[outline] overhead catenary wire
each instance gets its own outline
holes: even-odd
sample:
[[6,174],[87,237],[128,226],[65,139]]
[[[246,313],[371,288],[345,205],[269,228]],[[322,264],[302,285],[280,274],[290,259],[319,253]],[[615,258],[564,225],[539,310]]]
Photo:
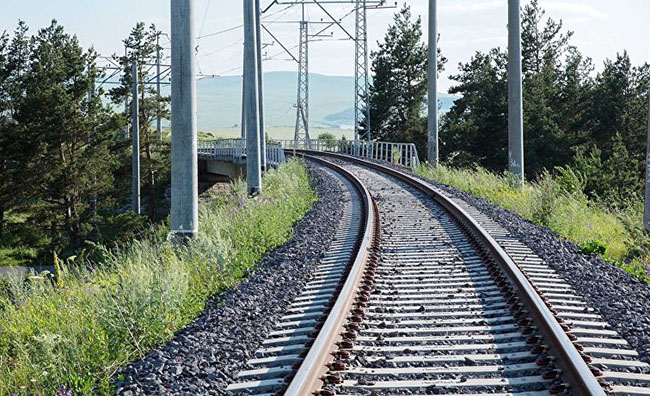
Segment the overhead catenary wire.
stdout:
[[[310,42],[334,41],[346,41],[351,39],[349,20],[346,21],[349,16],[354,14],[354,7],[339,5],[334,9],[330,9],[327,1],[317,0],[312,3],[320,17],[306,9],[306,17],[315,19],[310,27]],[[211,59],[214,55],[226,51],[232,53],[240,50],[234,48],[242,44],[243,40],[237,36],[225,42],[221,39],[222,46],[216,49],[205,51],[206,41],[202,40],[203,48],[197,49],[197,54],[200,59],[198,66],[199,71],[202,75],[207,71],[203,69],[209,68],[211,75],[219,75],[231,73],[242,68],[233,64],[237,56],[221,56],[217,59]],[[277,45],[283,48],[278,51],[272,51],[269,47],[263,54],[265,61],[286,61],[297,62],[297,56],[292,54],[300,45],[291,45],[293,34],[289,38],[289,32],[285,29],[269,30],[270,26],[263,26],[265,33],[273,41],[263,46]],[[288,23],[287,18],[299,12],[297,6],[302,0],[296,0],[289,3],[278,1],[269,2],[269,6],[262,11],[262,20],[265,25],[280,23]],[[239,24],[214,32],[204,33],[210,2],[208,2],[199,34],[197,39],[205,39],[236,32],[243,28],[243,24]],[[335,30],[339,30],[343,34],[344,38],[337,37]],[[220,69],[225,71],[218,73],[214,71]],[[353,0],[349,4],[354,5]],[[275,5],[279,9],[273,9]]]
[[[196,39],[200,39],[214,36],[219,35],[243,28],[244,24],[241,24],[215,32],[203,35],[201,33]],[[271,14],[262,16],[262,19],[267,19],[280,13],[283,12],[286,14],[286,12],[290,10],[291,6],[287,6],[282,9],[275,12]],[[205,24],[205,20],[204,18],[204,22]],[[200,30],[203,30],[203,26],[202,29]]]
[[210,7],[211,1],[212,0],[208,0],[208,2],[205,10],[201,27],[199,33],[198,38],[200,39],[202,35],[203,31],[206,21],[208,12]]

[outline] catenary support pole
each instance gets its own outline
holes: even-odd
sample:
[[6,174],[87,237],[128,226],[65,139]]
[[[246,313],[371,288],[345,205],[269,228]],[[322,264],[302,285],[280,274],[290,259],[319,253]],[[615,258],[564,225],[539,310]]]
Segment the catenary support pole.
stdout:
[[311,148],[311,142],[309,126],[309,58],[308,54],[309,42],[309,37],[308,22],[305,20],[304,5],[302,5],[303,11],[299,29],[299,41],[298,78],[296,104],[296,121],[294,133],[294,146],[298,147]]
[[[125,119],[129,120],[128,119],[129,103],[129,99],[128,94],[127,94],[124,100],[124,113]],[[127,121],[125,124],[125,130],[124,135],[127,140],[129,137],[129,126]],[[128,62],[128,49],[126,45],[125,44],[124,51],[125,62]]]
[[171,0],[171,78],[172,140],[171,145],[172,163],[171,186],[171,232],[176,242],[180,243],[198,234],[198,174],[196,88],[195,79],[196,73],[194,31],[194,20],[193,16],[194,0]]
[[[160,32],[157,35],[156,47],[157,45],[156,62],[156,89],[158,105],[160,105],[161,91],[161,61]],[[162,122],[160,112],[157,112],[157,132],[161,141],[163,139],[162,128]]]
[[509,171],[515,176],[519,185],[523,188],[524,180],[524,152],[523,129],[523,106],[522,91],[521,46],[520,5],[520,0],[508,0],[508,146],[509,144],[508,167]]
[[428,36],[429,47],[428,58],[428,158],[430,166],[437,167],[439,159],[438,136],[438,112],[437,79],[437,0],[429,0],[429,17],[428,21],[429,25]]
[[246,114],[245,118],[246,138],[247,172],[247,187],[249,195],[254,195],[261,192],[261,181],[259,127],[257,71],[257,58],[256,54],[257,50],[256,39],[256,11],[252,0],[243,0],[244,18],[244,67],[243,71],[244,85],[245,90],[244,95],[244,107]]
[[242,139],[246,139],[245,118],[246,117],[244,104],[245,102],[245,95],[246,87],[245,80],[246,79],[242,78],[241,102],[241,137]]
[[650,234],[650,87],[648,87],[648,132],[646,144],[645,169],[645,200],[643,208],[643,229],[646,234]]
[[[371,134],[370,115],[368,64],[367,16],[367,5],[366,0],[356,0],[355,3],[355,132],[354,136],[355,144],[355,155],[359,154],[359,141],[364,141],[371,142],[372,138]],[[362,120],[364,121],[363,129],[359,127]]]
[[264,119],[264,109],[263,86],[262,52],[261,31],[261,19],[260,0],[255,0],[254,7],[255,7],[256,21],[255,27],[256,31],[256,52],[257,74],[257,80],[258,88],[257,92],[259,105],[258,103],[260,145],[260,165],[263,172],[267,169],[266,146],[266,141]]
[[141,215],[140,196],[140,154],[139,149],[140,145],[139,140],[139,99],[138,63],[135,59],[132,63],[132,146],[132,206],[135,213]]

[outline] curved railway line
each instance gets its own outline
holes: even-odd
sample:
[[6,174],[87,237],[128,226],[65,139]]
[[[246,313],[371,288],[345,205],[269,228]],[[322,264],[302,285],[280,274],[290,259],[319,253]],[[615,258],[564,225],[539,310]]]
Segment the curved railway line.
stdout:
[[320,163],[343,184],[347,193],[343,217],[338,226],[336,238],[307,285],[248,363],[250,369],[238,373],[238,382],[227,387],[230,392],[253,395],[413,395],[446,394],[520,396],[571,395],[650,395],[649,365],[635,359],[637,354],[559,276],[529,249],[492,220],[461,200],[450,198],[427,183],[391,167],[333,153],[300,152],[306,159]]

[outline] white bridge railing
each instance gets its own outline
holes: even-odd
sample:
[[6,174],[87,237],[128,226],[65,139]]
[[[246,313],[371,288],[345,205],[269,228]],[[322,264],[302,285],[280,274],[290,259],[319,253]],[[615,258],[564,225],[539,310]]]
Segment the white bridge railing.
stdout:
[[393,164],[411,168],[419,165],[419,161],[416,146],[412,143],[372,142],[360,142],[356,143],[352,141],[342,140],[318,139],[312,139],[308,142],[302,141],[296,144],[295,140],[281,140],[280,143],[285,150],[298,149],[305,149],[319,151],[328,151],[356,156],[374,160],[385,161]]
[[[218,139],[216,140],[206,140],[198,141],[198,153],[199,159],[217,161],[229,162],[242,165],[246,163],[246,143],[245,139]],[[280,164],[285,163],[284,150],[280,144],[267,143],[266,148],[266,153],[267,163],[272,166],[276,167]]]
[[[282,140],[278,142],[268,142],[266,146],[267,163],[275,167],[285,162],[284,150],[303,149],[334,152],[356,156],[374,160],[385,161],[392,164],[412,168],[420,164],[416,147],[411,143],[373,142],[357,142],[343,140],[313,139],[308,142],[301,142],[297,143],[293,140]],[[198,141],[198,154],[200,159],[229,162],[240,164],[246,164],[246,139],[217,139],[219,140]]]

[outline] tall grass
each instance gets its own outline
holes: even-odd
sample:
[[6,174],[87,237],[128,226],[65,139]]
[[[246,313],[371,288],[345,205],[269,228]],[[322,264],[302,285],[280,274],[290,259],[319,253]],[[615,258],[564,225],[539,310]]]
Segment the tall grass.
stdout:
[[311,188],[305,167],[297,161],[292,161],[278,170],[267,173],[263,178],[264,195],[253,199],[246,198],[243,183],[236,183],[231,193],[219,195],[214,202],[204,205],[200,211],[200,236],[185,247],[174,246],[166,236],[166,226],[156,227],[143,239],[117,250],[102,249],[104,258],[97,263],[67,261],[64,265],[58,281],[54,283],[50,276],[34,276],[26,283],[19,280],[0,283],[0,394],[34,395],[37,391],[45,395],[54,394],[64,384],[76,394],[111,394],[113,378],[121,367],[142,356],[152,347],[170,339],[176,331],[196,317],[209,297],[233,286],[247,274],[266,251],[287,241],[292,235],[292,224],[307,212],[317,197]]
[[456,169],[440,166],[436,168],[422,166],[414,170],[417,174],[443,183],[483,198],[489,202],[510,210],[531,221],[549,228],[558,234],[580,246],[583,252],[600,254],[604,259],[623,268],[639,278],[650,281],[647,268],[650,261],[650,252],[647,248],[648,243],[641,230],[642,220],[642,209],[640,205],[632,203],[621,204],[616,208],[601,202],[590,201],[581,190],[577,178],[568,170],[556,176],[546,173],[536,181],[527,183],[524,190],[517,188],[510,177],[493,173],[479,167],[472,169]]

